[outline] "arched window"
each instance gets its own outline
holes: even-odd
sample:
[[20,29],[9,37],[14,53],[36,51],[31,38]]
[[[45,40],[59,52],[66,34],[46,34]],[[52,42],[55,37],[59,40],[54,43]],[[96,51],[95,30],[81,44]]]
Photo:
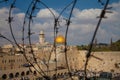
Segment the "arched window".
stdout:
[[63,75],[63,73],[60,74]]
[[29,75],[31,73],[28,71],[27,70],[26,75]]
[[55,74],[52,76],[53,80],[56,80],[56,74]]
[[60,76],[60,74],[59,72],[57,76]]
[[15,75],[15,77],[18,77],[19,75],[18,71]]
[[2,76],[2,79],[6,79],[7,77],[6,73],[5,75],[4,73]]
[[10,73],[9,76],[9,78],[13,78],[14,77],[13,73]]
[[52,75],[55,76],[56,76],[56,74]]
[[21,72],[21,76],[24,76],[26,74],[23,72]]

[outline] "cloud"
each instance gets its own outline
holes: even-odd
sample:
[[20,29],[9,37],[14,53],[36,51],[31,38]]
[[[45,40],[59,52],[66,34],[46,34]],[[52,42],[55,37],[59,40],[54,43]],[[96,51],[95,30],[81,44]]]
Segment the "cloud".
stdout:
[[3,8],[1,9],[0,10],[0,29],[1,27],[0,32],[1,32],[6,30],[7,28],[3,26],[7,26],[6,21],[6,19],[9,17],[5,15],[8,14],[8,9],[7,8]]
[[[80,44],[89,44],[93,35],[95,29],[98,21],[100,19],[96,18],[96,17],[100,15],[101,9],[94,8],[81,10],[76,8],[75,8],[72,15],[71,19],[71,23],[69,27],[68,35],[68,39],[67,39],[69,44],[77,45]],[[113,8],[111,11],[114,13],[106,13],[107,19],[103,19],[98,30],[96,38],[98,39],[98,42],[104,42],[109,43],[109,41],[112,37],[114,41],[120,39],[120,22],[119,24],[120,18],[120,2],[118,3],[114,3],[108,6],[112,6]],[[32,41],[34,42],[38,42],[38,35],[41,29],[45,31],[47,41],[52,42],[53,42],[54,38],[53,40],[54,22],[54,18],[50,11],[48,9],[44,8],[45,9],[40,9],[36,15],[36,17],[31,25],[31,32],[35,32],[36,33],[32,35]],[[23,21],[25,14],[26,13],[22,13],[18,12],[20,13],[13,13],[14,15],[14,21],[12,24],[15,36],[18,42],[19,42],[22,36],[22,27]],[[6,8],[1,8],[0,11],[0,32],[11,39],[12,39],[11,37],[8,23],[5,21],[8,17],[8,9]],[[58,34],[65,34],[66,25],[66,21],[64,19],[60,19],[60,27],[58,31],[61,32]],[[54,16],[58,16],[59,14],[55,9],[51,8],[50,7],[51,11],[56,15]],[[28,30],[28,26],[25,26],[25,31],[27,37]],[[67,16],[63,15],[62,14],[62,18]],[[1,20],[2,18],[2,22]]]
[[[0,34],[1,34],[13,41],[13,39],[11,33],[10,27],[8,21],[9,13],[9,9],[4,7],[0,9]],[[13,21],[11,23],[12,29],[14,36],[18,42],[22,40],[20,39],[22,34],[21,32],[22,30],[22,26],[24,15],[24,13],[12,13],[12,16],[10,17],[13,17]],[[7,40],[0,38],[0,46],[2,44],[9,43]]]
[[113,3],[109,6],[112,6],[114,9],[119,10],[120,5],[120,1],[117,3]]
[[[50,8],[48,9],[42,9],[37,13],[37,17],[40,18],[52,18],[54,16],[58,16],[59,15],[54,9]],[[50,9],[50,10],[49,11],[49,9]]]
[[[73,13],[72,21],[71,25],[71,29],[70,27],[71,31],[75,34],[72,36],[80,36],[75,38],[77,39],[72,40],[78,43],[83,42],[84,44],[84,42],[88,43],[92,40],[90,40],[92,36],[98,21],[98,19],[96,17],[100,15],[101,9],[85,9],[83,10],[75,9]],[[115,39],[115,41],[119,39],[120,39],[120,26],[119,28],[120,22],[119,24],[120,18],[120,14],[118,13],[120,13],[119,9],[120,7],[117,7],[120,5],[120,1],[119,3],[115,3],[109,6],[113,6],[114,9],[110,10],[114,13],[106,13],[107,18],[108,17],[107,19],[103,19],[98,30],[97,35],[96,37],[98,38],[98,42],[102,42],[109,43],[109,42],[112,37],[114,41]],[[76,40],[80,40],[78,41]]]
[[23,21],[23,20],[25,16],[25,14],[23,13],[19,13],[15,15],[16,19],[17,17],[18,19]]
[[73,16],[78,19],[83,19],[81,20],[86,19],[95,19],[97,15],[98,16],[99,15],[101,10],[99,9],[85,9],[80,11],[79,9],[74,9]]

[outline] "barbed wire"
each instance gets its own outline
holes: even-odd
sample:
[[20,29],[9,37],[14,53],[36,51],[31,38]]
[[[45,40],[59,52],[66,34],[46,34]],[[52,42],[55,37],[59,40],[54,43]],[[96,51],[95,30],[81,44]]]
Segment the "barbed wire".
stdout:
[[[33,66],[32,67],[36,70],[34,71],[36,71],[43,77],[47,80],[51,80],[49,74],[46,74],[39,64],[38,63],[37,59],[32,46],[31,36],[32,34],[30,33],[32,33],[31,29],[31,25],[33,22],[34,20],[32,19],[36,17],[35,13],[37,9],[38,10],[39,10],[41,9],[37,6],[39,5],[37,4],[42,5],[49,10],[50,14],[51,13],[54,20],[54,41],[53,46],[50,52],[49,59],[48,57],[47,65],[45,62],[44,66],[45,64],[47,68],[47,72],[48,72],[51,70],[49,69],[50,59],[53,51],[55,55],[55,65],[56,69],[55,70],[55,75],[56,73],[57,74],[58,70],[57,69],[58,65],[57,60],[57,55],[56,51],[57,47],[57,43],[56,43],[55,39],[58,35],[59,31],[59,20],[65,10],[70,6],[72,6],[70,10],[70,12],[68,18],[66,18],[66,22],[65,37],[65,41],[64,45],[65,47],[64,49],[66,65],[68,70],[68,74],[71,80],[73,80],[71,73],[71,70],[69,66],[68,57],[67,50],[68,52],[67,45],[68,47],[67,41],[68,41],[67,39],[69,28],[71,21],[72,14],[74,9],[77,2],[77,0],[74,0],[68,4],[68,5],[64,7],[58,16],[56,16],[54,12],[43,2],[40,0],[32,0],[28,7],[26,12],[25,15],[23,22],[22,29],[22,43],[23,47],[19,46],[19,45],[14,35],[12,27],[12,23],[14,18],[12,15],[12,11],[14,7],[15,9],[16,0],[13,0],[13,1],[10,6],[9,12],[9,16],[7,20],[9,25],[11,34],[14,41],[15,42],[13,42],[7,38],[3,35],[0,34],[0,38],[1,37],[9,41],[10,42],[15,44],[20,50],[21,52],[22,50],[23,55],[28,63]],[[88,80],[87,75],[87,68],[89,59],[91,55],[91,52],[93,47],[93,43],[95,38],[101,22],[104,17],[105,19],[105,14],[108,12],[106,11],[108,7],[107,8],[109,1],[110,0],[106,0],[106,2],[105,4],[102,0],[98,0],[99,3],[105,7],[103,8],[99,17],[100,18],[98,22],[92,38],[92,39],[90,43],[90,47],[87,54],[86,55],[86,60],[84,68],[84,72],[85,74],[84,76],[85,80]],[[30,53],[32,54],[32,58],[34,63],[31,62],[28,58],[26,54],[25,47],[24,48],[25,44],[25,27],[27,23],[28,25],[27,24],[28,32],[28,42],[29,40]],[[1,3],[9,1],[7,0],[3,0],[1,1],[0,2]],[[57,80],[57,75],[54,77],[56,78],[53,80]],[[36,66],[40,69],[38,69],[33,65],[36,64]],[[29,69],[31,69],[30,66]]]
[[43,70],[42,70],[40,66],[37,62],[37,60],[34,53],[32,46],[31,37],[31,23],[33,20],[33,16],[34,18],[33,14],[35,10],[36,6],[36,5],[38,2],[38,0],[37,0],[33,1],[33,2],[30,13],[29,12],[29,16],[28,19],[29,17],[28,26],[28,38],[31,51],[31,52],[33,56],[33,58],[36,63],[36,64],[44,75],[46,75]]
[[[28,7],[27,11],[26,11],[23,23],[22,32],[22,40],[23,44],[22,42],[23,46],[23,54],[27,62],[31,64],[29,65],[32,65],[35,70],[42,76],[44,76],[41,72],[36,69],[31,62],[27,57],[24,46],[25,46],[25,41],[24,43],[25,39],[25,33],[24,35],[25,31],[25,26],[27,22],[26,21],[27,17],[28,18],[29,11],[34,2],[34,0],[32,0],[29,6]],[[34,55],[33,51],[32,54]],[[40,70],[42,69],[40,68],[39,66]],[[29,35],[31,35],[30,33]],[[31,46],[31,45],[30,44],[30,46]],[[35,59],[35,58],[34,57],[34,59]],[[29,67],[29,69],[30,69],[30,68]]]
[[70,74],[68,75],[72,78],[70,79],[73,80],[72,75],[71,77],[71,72],[68,61],[67,54],[67,39],[68,31],[71,21],[70,22],[73,11],[74,8],[76,3],[77,3],[77,0],[74,0],[74,2],[72,6],[72,8],[70,12],[70,14],[66,23],[67,29],[66,27],[65,36],[65,45],[64,43],[65,48],[64,53],[65,51],[65,56],[66,64],[68,68],[68,70]]
[[89,59],[91,55],[91,52],[93,47],[93,43],[96,36],[98,30],[101,22],[104,17],[105,19],[105,15],[107,12],[106,11],[109,1],[110,0],[106,0],[105,6],[104,4],[101,0],[97,0],[102,4],[100,5],[104,5],[103,11],[102,9],[100,16],[98,17],[100,18],[95,29],[92,39],[90,45],[88,52],[86,55],[86,60],[84,69],[85,73],[85,80],[87,80],[87,73],[86,70],[87,72],[87,67]]
[[[33,57],[35,61],[35,56],[32,49],[32,46],[31,46],[31,39],[30,36],[31,36],[31,29],[30,29],[30,24],[32,20],[32,18],[33,17],[32,14],[34,11],[36,6],[35,6],[37,2],[37,1],[40,2],[50,11],[54,18],[54,40],[57,35],[57,33],[58,31],[57,30],[58,28],[57,28],[58,18],[61,16],[62,12],[66,9],[66,7],[63,10],[60,15],[59,15],[57,19],[55,17],[54,13],[47,6],[47,5],[40,1],[40,0],[37,0],[36,3],[34,3],[33,7],[32,7],[32,10],[31,13],[29,15],[31,15],[29,16],[29,23],[28,23],[29,24],[28,27],[29,27],[28,37],[29,36],[29,43],[31,47],[31,51],[33,55]],[[55,59],[58,60],[56,59],[56,44],[55,41],[54,41],[54,48],[53,48],[55,53]],[[56,73],[57,73],[57,61],[56,61]],[[28,14],[28,10],[27,10],[27,14]],[[24,21],[24,25],[25,25],[25,21]],[[23,28],[23,32],[24,32],[24,28]],[[23,40],[24,40],[24,37],[23,37]],[[33,3],[34,1],[30,5]],[[26,20],[24,19],[24,20]],[[30,7],[30,6],[29,6]],[[29,9],[29,8],[28,8]],[[23,26],[24,27],[24,26]],[[23,34],[24,35],[24,34]],[[24,43],[24,42],[23,42]],[[49,62],[49,61],[48,61]]]

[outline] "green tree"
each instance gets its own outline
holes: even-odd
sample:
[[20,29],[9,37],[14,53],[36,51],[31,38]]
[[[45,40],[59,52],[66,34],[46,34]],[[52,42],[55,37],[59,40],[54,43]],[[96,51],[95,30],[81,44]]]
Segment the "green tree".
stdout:
[[111,47],[110,47],[112,51],[120,51],[120,40],[117,41],[111,44]]

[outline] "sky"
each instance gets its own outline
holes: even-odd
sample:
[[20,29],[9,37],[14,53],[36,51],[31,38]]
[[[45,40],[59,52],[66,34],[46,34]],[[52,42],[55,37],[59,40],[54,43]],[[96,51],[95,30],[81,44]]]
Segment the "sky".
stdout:
[[[67,40],[68,44],[73,45],[85,45],[90,43],[92,37],[98,21],[99,19],[95,17],[99,16],[103,7],[97,0],[77,0],[77,2],[74,9],[72,14],[71,21],[69,28]],[[113,8],[109,10],[113,12],[111,13],[106,13],[107,18],[102,20],[102,21],[98,30],[96,37],[98,43],[110,43],[111,37],[113,41],[116,41],[120,39],[120,0],[110,0],[109,7],[111,7]],[[53,40],[54,28],[54,17],[46,7],[39,3],[35,6],[39,9],[35,9],[34,14],[33,22],[31,24],[31,32],[32,32],[36,33],[32,35],[31,36],[32,43],[38,43],[39,41],[39,34],[40,30],[44,30],[45,34],[46,41],[52,43],[54,39]],[[32,0],[16,0],[14,9],[12,9],[12,15],[13,19],[12,24],[13,33],[17,42],[20,43],[22,43],[22,31],[25,14],[28,9],[28,7]],[[8,18],[9,17],[10,5],[14,0],[10,0],[7,2],[0,3],[0,33],[9,39],[14,42],[14,41],[11,35],[10,28],[10,27],[7,21],[6,21]],[[56,18],[57,17],[58,17],[60,13],[64,8],[65,7],[73,1],[71,0],[42,0],[43,3],[47,5],[50,10],[52,11]],[[59,20],[59,24],[58,35],[65,35],[66,25],[66,20],[64,19],[68,19],[70,13],[71,7],[70,5],[63,13],[60,18]],[[28,40],[27,36],[28,30],[28,21],[29,21],[26,17],[25,34],[25,41],[27,44]],[[0,45],[9,44],[10,42],[2,38],[0,38]],[[104,2],[107,0],[101,0]],[[32,10],[29,10],[29,14],[30,12]]]

